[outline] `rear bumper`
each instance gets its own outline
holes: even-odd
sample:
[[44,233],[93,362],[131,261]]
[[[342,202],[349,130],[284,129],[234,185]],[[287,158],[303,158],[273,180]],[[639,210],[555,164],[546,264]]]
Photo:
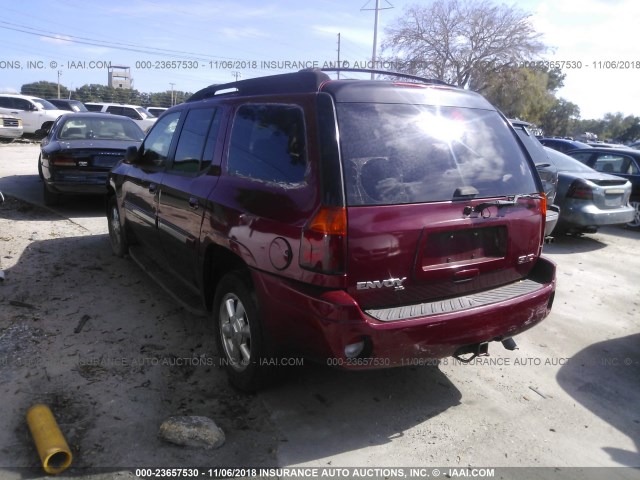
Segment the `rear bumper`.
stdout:
[[47,185],[51,191],[56,193],[77,194],[89,194],[102,195],[107,193],[107,184],[108,172],[96,172],[94,173],[84,172],[81,174],[64,174],[66,175],[55,174],[53,180],[45,179]]
[[565,225],[578,226],[599,226],[620,224],[624,224],[630,222],[634,219],[635,209],[629,205],[617,208],[609,209],[602,209],[593,204],[586,204],[577,201],[575,202],[569,202],[563,206],[560,222]]
[[[527,280],[536,282],[539,286],[526,294],[480,306],[392,321],[381,321],[362,311],[352,297],[344,291],[320,291],[259,272],[254,272],[254,281],[263,311],[267,339],[277,354],[297,354],[348,369],[359,369],[409,365],[421,358],[441,358],[453,355],[460,347],[512,337],[534,326],[549,314],[555,290],[555,263],[541,257]],[[354,359],[347,358],[344,352],[345,346],[364,340],[366,347],[362,356]]]
[[547,207],[545,222],[545,237],[549,236],[553,231],[558,222],[560,213],[560,208],[554,205],[551,205]]

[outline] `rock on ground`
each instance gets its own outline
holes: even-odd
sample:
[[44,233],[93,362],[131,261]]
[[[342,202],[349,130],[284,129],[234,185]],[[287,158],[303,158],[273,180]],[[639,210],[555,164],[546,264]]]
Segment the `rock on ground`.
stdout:
[[225,440],[224,432],[210,418],[202,416],[180,416],[176,417],[172,417],[162,423],[159,432],[159,436],[166,441],[180,445],[210,449],[218,448],[224,444]]

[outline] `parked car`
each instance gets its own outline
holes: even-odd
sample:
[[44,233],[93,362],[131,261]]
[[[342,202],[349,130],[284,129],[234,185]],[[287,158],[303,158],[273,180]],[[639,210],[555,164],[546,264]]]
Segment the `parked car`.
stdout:
[[21,137],[23,134],[23,127],[22,120],[18,117],[4,114],[0,114],[0,142],[11,142],[15,139]]
[[84,104],[78,100],[70,99],[54,99],[50,98],[46,100],[48,101],[57,107],[62,110],[68,111],[79,112],[84,112],[88,111]]
[[634,220],[634,208],[629,205],[629,201],[632,187],[629,181],[619,177],[599,172],[571,157],[555,150],[545,147],[548,151],[549,158],[558,169],[559,175],[556,202],[560,208],[560,216],[557,228],[557,233],[596,233],[599,227],[607,225],[624,224]]
[[546,199],[535,166],[502,115],[479,94],[428,79],[414,84],[369,80],[333,80],[318,69],[209,86],[163,114],[149,132],[140,148],[130,147],[123,162],[110,171],[107,216],[112,249],[119,256],[128,251],[140,264],[153,266],[169,291],[196,291],[203,307],[211,311],[219,352],[233,386],[250,391],[268,383],[278,358],[294,354],[346,369],[379,368],[406,365],[451,355],[467,361],[486,352],[490,341],[501,341],[506,348],[516,348],[512,337],[534,326],[549,314],[555,292],[555,265],[542,256]]
[[108,114],[88,113],[69,113],[62,116],[57,120],[41,143],[41,152],[39,160],[39,172],[43,180],[44,204],[53,205],[58,202],[60,194],[105,194],[108,171],[123,158],[127,148],[132,145],[140,145],[145,134],[135,122],[127,118]]
[[542,145],[564,153],[573,150],[583,148],[589,148],[590,145],[579,141],[560,138],[540,138],[539,140]]
[[557,169],[553,163],[549,161],[547,154],[543,146],[534,135],[531,129],[532,125],[531,123],[517,119],[510,119],[509,121],[534,162],[538,173],[542,181],[544,190],[547,197],[547,203],[545,229],[545,237],[549,238],[555,228],[558,221],[560,212],[558,206],[554,203],[557,189],[558,177],[558,173]]
[[632,228],[640,228],[640,151],[633,149],[594,148],[587,150],[576,150],[569,153],[570,156],[574,158],[599,172],[607,173],[624,178],[630,181],[632,185],[632,190],[630,200],[630,204],[635,210],[635,218],[626,225]]
[[0,114],[7,114],[12,116],[16,116],[22,119],[23,129],[24,133],[39,135],[44,135],[51,125],[58,117],[66,112],[59,109],[45,100],[40,98],[31,96],[14,94],[0,94]]
[[622,149],[628,148],[626,145],[618,143],[612,143],[600,141],[591,141],[586,143],[591,147],[604,148],[624,148]]
[[89,111],[94,111],[114,114],[128,117],[134,121],[146,132],[154,123],[158,119],[141,106],[110,103],[97,103],[89,102],[84,104]]
[[146,110],[155,116],[158,117],[167,110],[167,108],[159,107],[146,107]]

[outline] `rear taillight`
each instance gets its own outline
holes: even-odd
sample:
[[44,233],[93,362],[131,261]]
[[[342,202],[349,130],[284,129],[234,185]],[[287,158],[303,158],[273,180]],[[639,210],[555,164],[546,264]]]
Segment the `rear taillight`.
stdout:
[[75,167],[76,165],[76,161],[72,157],[62,156],[55,156],[50,159],[51,164],[58,167],[63,166]]
[[593,191],[591,187],[582,180],[575,180],[570,186],[566,196],[569,198],[579,199],[586,200],[593,200]]
[[546,215],[547,208],[547,204],[548,200],[546,195],[543,191],[541,194],[540,192],[540,209],[542,214],[545,215]]
[[340,274],[345,272],[347,222],[346,221],[346,209],[342,207],[334,207],[322,206],[304,227],[302,233],[300,252],[300,267],[327,274]]

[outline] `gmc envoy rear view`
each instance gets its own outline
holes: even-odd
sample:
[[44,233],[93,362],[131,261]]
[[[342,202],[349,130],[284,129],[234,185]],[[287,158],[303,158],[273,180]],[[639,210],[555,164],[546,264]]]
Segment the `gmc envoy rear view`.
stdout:
[[555,291],[555,264],[541,256],[545,226],[546,198],[533,161],[506,119],[480,95],[432,80],[334,80],[317,69],[207,87],[165,113],[150,130],[140,148],[130,147],[125,160],[110,172],[107,214],[112,248],[117,255],[131,254],[138,262],[149,262],[168,280],[165,288],[211,312],[220,357],[234,386],[247,392],[267,385],[279,357],[298,355],[348,369],[380,368],[413,364],[416,359],[435,359],[450,356],[465,360],[487,353],[488,342],[497,341],[512,349],[516,346],[512,337],[534,326],[549,314]]

